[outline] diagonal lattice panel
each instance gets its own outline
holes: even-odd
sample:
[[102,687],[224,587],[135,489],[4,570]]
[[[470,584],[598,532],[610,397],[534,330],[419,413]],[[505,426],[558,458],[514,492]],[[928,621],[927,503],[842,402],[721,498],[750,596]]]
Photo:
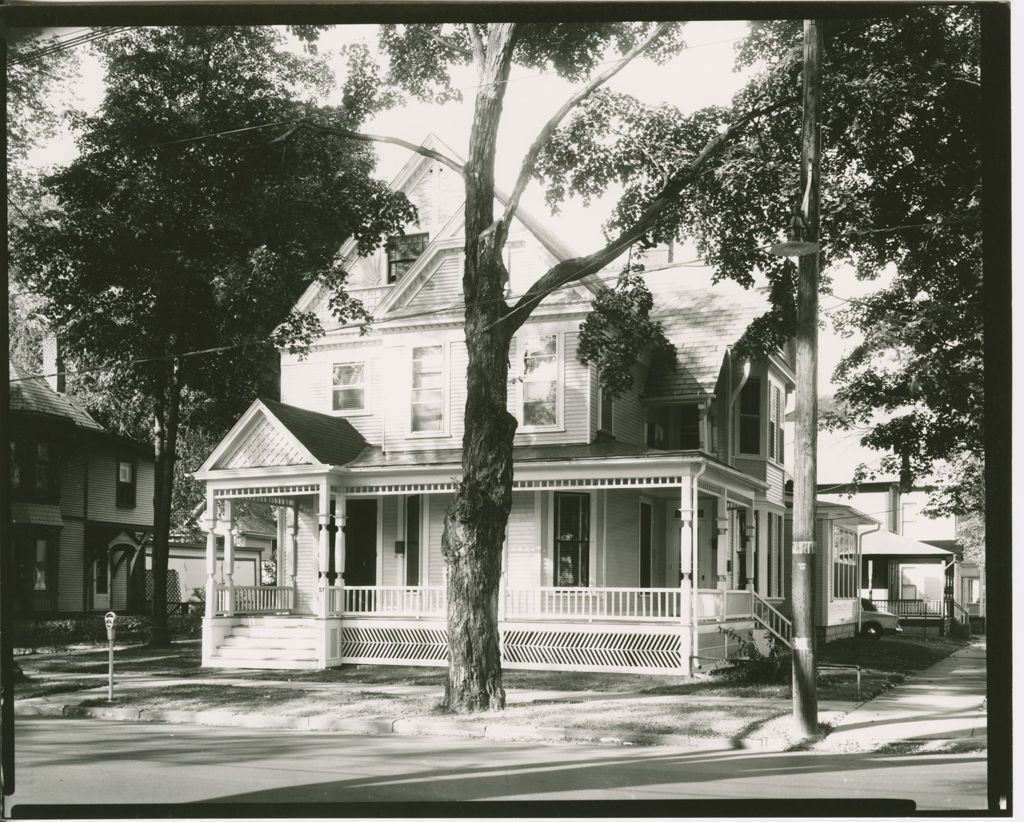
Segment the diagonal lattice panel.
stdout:
[[387,662],[444,662],[447,658],[447,640],[446,631],[441,629],[402,627],[342,627],[340,641],[340,656],[347,660]]
[[510,629],[503,633],[503,658],[506,663],[584,670],[588,668],[679,671],[681,664],[681,642],[678,634],[654,634],[641,632],[587,632],[562,629]]

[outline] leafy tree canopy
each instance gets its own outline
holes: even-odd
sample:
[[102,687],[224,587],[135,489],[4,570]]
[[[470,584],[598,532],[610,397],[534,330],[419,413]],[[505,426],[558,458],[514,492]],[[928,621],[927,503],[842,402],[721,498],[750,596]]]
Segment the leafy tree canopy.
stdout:
[[[839,330],[865,336],[837,368],[837,398],[844,412],[824,417],[827,425],[848,427],[872,424],[862,443],[890,454],[880,468],[899,472],[907,480],[928,475],[943,461],[982,453],[982,340],[979,122],[981,113],[978,12],[966,6],[907,7],[878,17],[827,21],[823,70],[822,147],[822,280],[829,288],[828,272],[842,265],[853,266],[859,278],[874,279],[887,269],[895,272],[889,284],[867,299],[853,301],[838,317]],[[601,90],[585,101],[544,151],[536,172],[547,184],[550,203],[568,196],[594,197],[617,183],[625,192],[605,229],[611,234],[632,222],[664,180],[698,151],[706,137],[739,113],[798,94],[802,67],[801,25],[798,20],[751,23],[750,35],[738,45],[737,64],[762,68],[733,101],[732,111],[714,107],[685,116],[669,106],[650,106],[624,95]],[[774,309],[751,326],[738,349],[753,355],[776,347],[793,332],[795,317],[795,264],[767,253],[801,197],[799,189],[800,113],[796,104],[773,117],[758,119],[724,149],[720,161],[663,214],[641,241],[646,246],[670,239],[692,238],[717,275],[749,285],[758,274],[770,282]]]

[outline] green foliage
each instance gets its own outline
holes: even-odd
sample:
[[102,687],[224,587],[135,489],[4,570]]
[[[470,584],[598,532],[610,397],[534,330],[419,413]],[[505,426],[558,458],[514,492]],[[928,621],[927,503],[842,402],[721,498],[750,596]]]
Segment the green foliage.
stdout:
[[[76,616],[51,619],[17,620],[13,622],[13,647],[18,648],[21,653],[63,653],[72,645],[107,643],[106,631],[102,616]],[[148,634],[150,623],[148,618],[134,615],[119,615],[117,623],[117,642],[138,641]]]
[[627,264],[619,275],[615,287],[598,295],[593,302],[593,309],[581,325],[577,356],[583,364],[595,363],[599,370],[602,388],[612,397],[616,397],[634,387],[636,363],[643,358],[649,358],[651,371],[675,367],[675,348],[665,335],[661,323],[651,319],[650,313],[653,307],[653,298],[641,274],[644,269],[642,264]]
[[753,639],[742,635],[732,628],[720,629],[728,637],[739,644],[739,655],[731,660],[729,665],[712,670],[712,674],[728,682],[750,684],[776,684],[788,682],[791,675],[791,655],[788,649],[782,646],[773,635],[768,639],[769,649],[767,654],[762,653]]

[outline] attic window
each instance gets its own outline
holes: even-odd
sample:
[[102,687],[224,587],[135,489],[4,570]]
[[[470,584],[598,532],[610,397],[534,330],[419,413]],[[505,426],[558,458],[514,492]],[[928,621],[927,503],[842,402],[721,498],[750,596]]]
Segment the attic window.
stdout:
[[387,254],[388,264],[387,283],[392,284],[398,282],[413,265],[426,248],[429,241],[429,232],[411,235],[393,236],[387,241]]

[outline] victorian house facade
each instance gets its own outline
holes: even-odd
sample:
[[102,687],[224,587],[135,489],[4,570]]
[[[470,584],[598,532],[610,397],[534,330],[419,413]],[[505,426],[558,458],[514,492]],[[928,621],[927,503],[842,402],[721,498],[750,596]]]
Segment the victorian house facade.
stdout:
[[[735,652],[739,636],[771,636],[788,643],[788,572],[783,421],[794,374],[786,351],[753,363],[740,360],[731,350],[751,320],[766,311],[767,295],[726,282],[711,286],[707,270],[663,263],[644,275],[655,297],[655,314],[678,349],[675,369],[656,373],[638,362],[633,389],[614,399],[603,395],[596,369],[577,360],[578,331],[595,295],[614,284],[615,271],[588,279],[547,299],[521,328],[512,343],[508,410],[517,418],[513,499],[502,560],[499,614],[504,667],[686,673]],[[373,256],[358,258],[352,243],[341,249],[351,289],[373,315],[370,328],[333,322],[327,305],[331,295],[311,286],[296,307],[318,313],[328,331],[304,358],[282,352],[280,401],[256,400],[195,475],[206,484],[207,588],[202,660],[206,666],[320,668],[348,662],[445,665],[445,565],[440,546],[445,510],[454,497],[461,471],[466,355],[462,326],[462,181],[449,168],[417,154],[393,182],[418,206],[419,220]],[[240,585],[233,574],[232,520],[240,500],[256,500],[274,507],[278,526],[277,585]],[[575,256],[530,216],[520,213],[506,245],[511,294],[519,294],[554,262]],[[224,532],[223,563],[218,562],[217,535]]]

